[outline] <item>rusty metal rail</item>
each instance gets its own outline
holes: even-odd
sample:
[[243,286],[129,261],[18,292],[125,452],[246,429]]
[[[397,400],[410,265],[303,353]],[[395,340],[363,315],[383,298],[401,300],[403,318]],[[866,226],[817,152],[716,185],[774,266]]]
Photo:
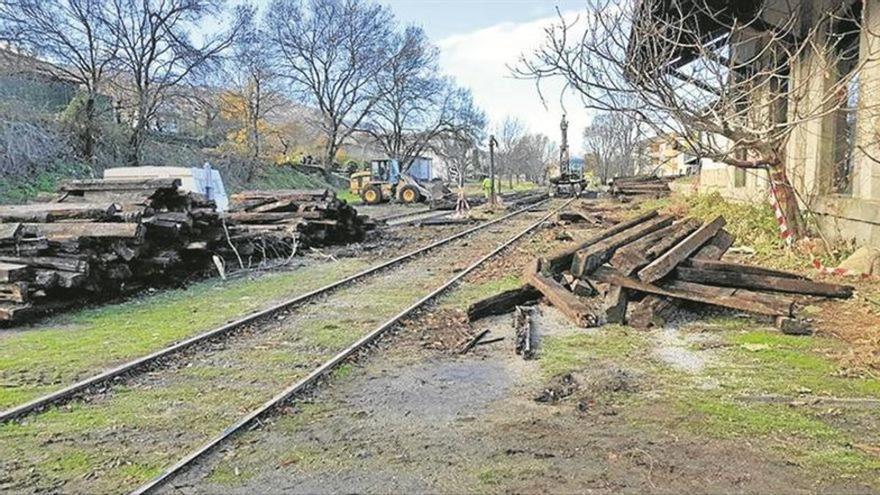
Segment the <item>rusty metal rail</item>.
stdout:
[[0,412],[0,423],[16,419],[41,410],[50,405],[64,403],[92,388],[143,369],[179,352],[205,342],[228,335],[248,325],[269,317],[280,311],[288,309],[327,294],[347,285],[361,280],[376,273],[414,258],[438,247],[526,212],[546,202],[544,200],[436,241],[426,246],[409,252],[322,287],[208,331],[199,334],[142,357],[130,361],[18,406]]
[[290,386],[228,427],[224,431],[184,457],[153,479],[134,490],[130,495],[139,495],[150,493],[181,472],[226,440],[233,436],[290,399],[294,396],[307,390],[339,365],[373,342],[383,334],[394,327],[402,320],[431,301],[457,283],[484,263],[498,254],[515,242],[537,228],[552,216],[569,205],[574,199],[573,197],[557,209],[550,212],[488,253],[448,280],[440,286],[379,326],[314,370],[308,375]]

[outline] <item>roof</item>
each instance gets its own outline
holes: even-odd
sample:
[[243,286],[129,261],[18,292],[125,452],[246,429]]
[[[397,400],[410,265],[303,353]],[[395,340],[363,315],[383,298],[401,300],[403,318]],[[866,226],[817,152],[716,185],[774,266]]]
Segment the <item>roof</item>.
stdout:
[[648,68],[648,75],[657,71],[674,70],[687,64],[699,55],[699,47],[714,44],[723,45],[734,21],[743,24],[750,23],[761,28],[766,27],[758,17],[763,2],[743,0],[641,0],[636,4],[627,52],[627,57],[630,67]]

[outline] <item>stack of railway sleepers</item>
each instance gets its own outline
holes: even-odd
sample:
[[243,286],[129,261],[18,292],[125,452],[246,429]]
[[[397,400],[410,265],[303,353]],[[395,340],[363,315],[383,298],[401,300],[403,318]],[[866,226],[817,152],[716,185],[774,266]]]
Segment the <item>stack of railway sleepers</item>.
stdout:
[[[538,290],[547,300],[580,326],[594,326],[609,322],[641,327],[660,324],[675,305],[722,307],[772,318],[777,326],[785,333],[809,333],[808,322],[798,317],[798,308],[815,297],[846,298],[853,296],[854,287],[811,280],[799,274],[720,260],[735,239],[724,228],[726,219],[719,217],[705,223],[693,218],[679,219],[652,211],[604,230],[575,246],[534,261],[526,270],[525,277],[528,286]],[[504,308],[479,309],[486,315],[514,309],[506,301],[519,299],[511,297],[499,299]],[[518,294],[528,294],[524,287]]]
[[200,195],[180,191],[177,179],[142,181],[91,180],[62,183],[56,194],[39,203],[0,207],[0,321],[9,321],[47,309],[64,306],[86,298],[106,299],[148,285],[177,282],[211,265],[209,245],[222,238],[222,227],[213,202]]
[[637,175],[639,176],[618,177],[613,179],[611,183],[611,192],[615,195],[631,196],[638,195],[663,196],[668,196],[671,192],[668,184],[675,178],[667,177],[659,177],[651,175]]
[[225,217],[229,225],[230,239],[241,254],[249,255],[269,244],[312,247],[335,243],[359,242],[364,239],[366,231],[376,226],[369,218],[358,214],[356,210],[344,201],[337,198],[334,192],[326,189],[310,190],[284,190],[246,191],[232,195],[230,209]]

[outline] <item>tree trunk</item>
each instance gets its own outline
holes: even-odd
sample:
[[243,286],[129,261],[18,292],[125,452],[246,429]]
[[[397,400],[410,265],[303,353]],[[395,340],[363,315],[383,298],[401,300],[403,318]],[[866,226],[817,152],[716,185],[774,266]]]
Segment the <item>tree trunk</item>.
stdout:
[[94,93],[90,92],[87,98],[85,108],[85,129],[82,137],[83,141],[83,154],[85,159],[91,163],[94,161],[95,153],[95,139],[94,135],[95,129],[95,97]]
[[777,200],[784,216],[789,230],[794,241],[800,238],[805,234],[800,209],[794,189],[789,180],[785,171],[783,164],[773,165],[768,171],[771,179],[776,186]]

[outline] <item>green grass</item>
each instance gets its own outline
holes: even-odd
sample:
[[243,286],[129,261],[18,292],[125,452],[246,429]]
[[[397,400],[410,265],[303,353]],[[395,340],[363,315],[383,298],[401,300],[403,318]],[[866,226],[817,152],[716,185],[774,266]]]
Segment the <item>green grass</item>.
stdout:
[[478,283],[466,282],[462,283],[453,291],[442,297],[438,303],[440,307],[445,308],[465,309],[469,305],[479,300],[522,286],[522,279],[517,275],[509,275],[499,279],[484,280]]
[[648,344],[647,340],[638,333],[630,332],[624,327],[613,325],[609,325],[595,332],[548,336],[542,340],[539,350],[539,363],[543,376],[549,377],[580,370],[586,368],[591,363],[601,359],[615,359],[621,362],[631,360],[644,354]]
[[199,283],[185,289],[167,291],[157,295],[93,309],[88,309],[51,319],[33,327],[0,336],[0,374],[4,385],[0,390],[0,408],[21,403],[49,390],[56,389],[121,361],[146,354],[181,339],[214,327],[292,296],[321,286],[362,269],[364,262],[349,259],[338,262],[322,264],[284,273],[273,273],[250,279],[237,279],[229,281],[211,280]]

